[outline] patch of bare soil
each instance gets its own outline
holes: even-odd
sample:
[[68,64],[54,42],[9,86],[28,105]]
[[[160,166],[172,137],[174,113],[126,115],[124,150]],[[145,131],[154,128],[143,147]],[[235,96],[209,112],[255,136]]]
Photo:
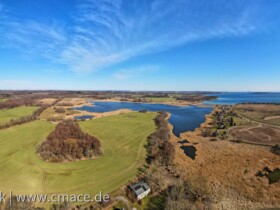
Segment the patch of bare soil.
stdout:
[[263,119],[265,120],[269,120],[276,119],[280,119],[280,116],[268,116]]
[[71,108],[75,107],[90,106],[93,104],[89,102],[89,99],[85,98],[65,98],[59,103],[57,104],[66,108],[73,107]]
[[58,99],[52,98],[46,98],[38,100],[38,103],[41,104],[47,105],[51,104],[57,100]]
[[229,132],[233,139],[253,143],[267,145],[272,145],[280,144],[280,129],[276,127],[263,125],[252,125],[254,126],[249,126],[243,127],[243,126],[231,128]]

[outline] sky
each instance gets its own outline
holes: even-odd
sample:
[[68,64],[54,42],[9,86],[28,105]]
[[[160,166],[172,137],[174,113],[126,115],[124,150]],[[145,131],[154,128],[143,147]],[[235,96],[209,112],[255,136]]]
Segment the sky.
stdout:
[[0,89],[81,90],[124,90],[185,91],[273,91],[280,92],[280,0],[274,0],[141,0],[0,0]]

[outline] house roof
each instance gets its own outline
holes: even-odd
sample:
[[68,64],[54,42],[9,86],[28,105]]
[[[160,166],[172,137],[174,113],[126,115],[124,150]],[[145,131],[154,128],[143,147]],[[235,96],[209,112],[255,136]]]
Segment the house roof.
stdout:
[[148,183],[146,183],[142,181],[142,182],[137,183],[131,186],[132,189],[137,196],[138,196],[150,189],[150,187],[146,184]]

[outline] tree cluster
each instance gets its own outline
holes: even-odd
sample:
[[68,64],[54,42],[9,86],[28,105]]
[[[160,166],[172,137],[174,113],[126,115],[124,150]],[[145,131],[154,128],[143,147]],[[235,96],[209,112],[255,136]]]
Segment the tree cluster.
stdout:
[[9,109],[22,106],[29,106],[36,105],[35,99],[31,97],[14,97],[16,98],[12,98],[0,103],[0,109]]
[[172,163],[175,154],[175,150],[173,146],[169,140],[170,139],[170,135],[168,125],[168,123],[166,119],[167,117],[167,113],[165,112],[160,112],[156,118],[155,119],[155,123],[157,127],[157,130],[148,137],[147,157],[147,161],[150,165],[152,162],[156,162],[162,165],[168,165]]
[[190,178],[189,180],[185,181],[179,180],[168,188],[164,193],[166,198],[165,205],[165,210],[184,209],[184,210],[201,209],[209,210],[212,209],[212,202],[213,202],[209,183],[207,181],[203,176],[199,175],[195,178]]
[[14,126],[29,122],[36,120],[44,110],[51,106],[55,105],[59,100],[59,99],[49,105],[43,105],[36,110],[30,115],[24,116],[20,118],[11,120],[7,123],[2,125],[0,125],[0,130],[8,128]]
[[58,113],[65,113],[66,112],[64,108],[58,107],[54,107],[55,112]]
[[46,106],[42,106],[39,108],[30,115],[24,116],[17,119],[11,119],[8,123],[1,125],[0,126],[0,130],[3,129],[5,129],[13,126],[18,125],[29,122],[36,120],[39,115],[47,108]]
[[169,94],[167,93],[153,93],[151,94],[147,94],[143,95],[143,98],[169,98]]
[[176,100],[180,100],[192,102],[204,101],[217,99],[217,97],[215,96],[209,96],[201,94],[187,94],[189,95],[185,95],[176,97]]
[[61,122],[56,126],[55,130],[51,132],[47,138],[41,145],[38,149],[38,153],[44,160],[52,162],[72,161],[74,160],[89,159],[101,155],[101,146],[100,142],[97,138],[83,132],[77,123],[71,120],[66,120]]
[[73,106],[73,104],[69,102],[61,102],[57,104],[55,105],[57,106]]

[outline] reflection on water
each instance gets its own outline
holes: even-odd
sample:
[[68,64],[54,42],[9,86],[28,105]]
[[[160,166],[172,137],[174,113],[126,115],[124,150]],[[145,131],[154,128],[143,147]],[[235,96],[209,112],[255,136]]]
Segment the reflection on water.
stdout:
[[81,116],[75,116],[74,119],[77,120],[84,120],[91,119],[94,117],[90,115],[83,115]]

